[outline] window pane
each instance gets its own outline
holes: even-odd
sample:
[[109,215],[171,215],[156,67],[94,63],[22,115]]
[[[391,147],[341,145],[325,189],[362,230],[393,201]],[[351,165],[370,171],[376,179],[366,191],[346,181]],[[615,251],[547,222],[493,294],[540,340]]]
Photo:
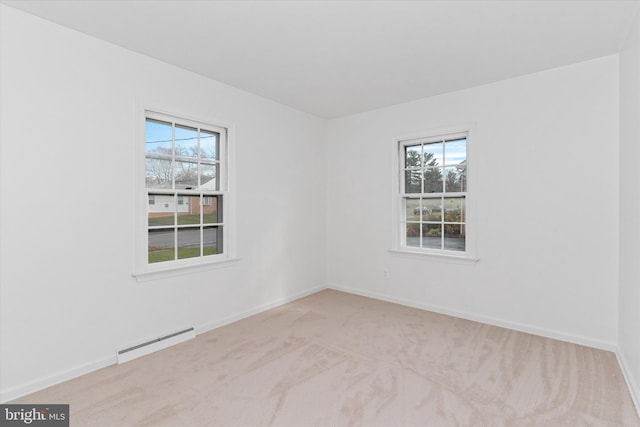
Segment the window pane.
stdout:
[[406,223],[406,245],[412,247],[420,247],[420,223]]
[[197,167],[197,163],[194,159],[194,161],[175,161],[175,189],[197,189],[197,173],[198,169]]
[[174,195],[154,194],[149,194],[148,215],[148,226],[167,226],[174,225],[175,210],[174,205]]
[[200,227],[195,228],[186,228],[178,229],[178,259],[182,259],[196,257],[200,257]]
[[443,190],[442,172],[442,168],[428,168],[424,173],[424,193],[442,192]]
[[465,197],[459,197],[457,198],[444,198],[444,206],[445,210],[444,219],[445,222],[466,222],[466,216]]
[[212,164],[200,164],[200,189],[205,190],[219,190],[218,184],[219,180],[217,178],[217,166]]
[[146,163],[145,180],[147,188],[171,188],[172,182],[172,166],[171,160],[165,160],[154,158],[147,158]]
[[[214,193],[220,193],[220,178],[225,171],[226,163],[221,160],[221,152],[225,147],[226,141],[222,132],[213,130],[201,129],[198,125],[192,126],[179,119],[163,118],[159,120],[147,118],[145,122],[145,177],[148,194],[147,204],[148,262],[153,263],[199,257],[223,252],[223,226],[222,209],[223,195]],[[168,189],[173,194],[161,194],[160,189]],[[214,125],[209,129],[217,129]]]
[[422,174],[420,170],[412,170],[410,171],[405,171],[405,193],[422,193]]
[[465,226],[458,224],[447,224],[443,226],[445,230],[444,241],[444,248],[447,250],[461,251],[465,251],[465,235],[464,230]]
[[427,248],[438,249],[442,249],[442,224],[422,224],[422,247]]
[[462,192],[466,192],[467,190],[467,174],[466,163],[460,167],[459,170],[459,175],[460,191]]
[[403,213],[400,218],[403,236],[400,243],[409,247],[416,247],[438,251],[465,251],[466,204],[467,178],[467,137],[462,133],[421,140],[430,142],[414,143],[407,145],[401,142],[401,150],[399,154],[403,156],[404,168],[399,172],[405,175],[399,177],[404,180],[401,187],[403,200]]
[[178,194],[178,201],[176,209],[177,211],[177,220],[178,225],[191,225],[200,224],[200,215],[199,196],[187,195],[182,195]]
[[461,165],[466,163],[466,138],[461,138],[463,139],[459,139],[445,142],[445,159],[447,165]]
[[222,234],[223,228],[220,226],[216,226],[214,227],[204,227],[203,234],[204,247],[203,248],[203,255],[212,255],[222,253]]
[[411,221],[419,221],[420,211],[420,199],[416,198],[409,198],[405,200],[405,216],[406,220]]
[[203,214],[203,223],[207,224],[222,223],[222,196],[203,196],[202,210]]
[[423,221],[441,222],[442,218],[442,201],[440,198],[434,199],[422,199],[422,217]]
[[463,173],[466,173],[466,169],[461,168],[457,167],[445,167],[445,192],[461,192],[466,191],[464,183],[464,177]]
[[218,147],[219,135],[220,134],[204,130],[201,130],[200,135],[200,157],[203,159],[207,159],[214,160],[218,159],[219,148]]
[[439,166],[443,165],[443,143],[441,142],[426,144],[423,147],[423,166],[427,167],[431,166]]
[[405,146],[405,167],[408,168],[414,167],[418,168],[422,168],[421,159],[421,155],[422,147],[418,144],[419,145]]
[[146,119],[145,138],[145,146],[146,153],[156,153],[168,156],[172,155],[172,124],[164,122],[150,119]]
[[165,230],[167,229],[157,229],[155,230],[148,230],[148,262],[153,263],[173,260],[175,259],[174,240],[174,229]]
[[198,153],[198,136],[197,129],[180,125],[175,125],[175,156],[181,156],[192,157],[196,158]]

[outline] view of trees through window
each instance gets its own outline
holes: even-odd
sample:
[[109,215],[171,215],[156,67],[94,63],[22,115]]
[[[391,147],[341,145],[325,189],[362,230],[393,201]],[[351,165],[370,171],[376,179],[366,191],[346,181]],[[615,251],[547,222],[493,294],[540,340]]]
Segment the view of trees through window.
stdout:
[[145,132],[145,182],[148,198],[147,218],[148,230],[148,263],[154,263],[214,255],[222,252],[222,236],[223,226],[222,209],[223,195],[220,191],[220,176],[221,170],[220,153],[221,133],[196,126],[187,125],[170,120],[147,118]]
[[465,252],[467,174],[466,137],[454,137],[437,141],[421,142],[406,141],[402,143],[404,162],[403,174],[404,172],[403,193],[404,213],[403,217],[406,246],[418,248]]

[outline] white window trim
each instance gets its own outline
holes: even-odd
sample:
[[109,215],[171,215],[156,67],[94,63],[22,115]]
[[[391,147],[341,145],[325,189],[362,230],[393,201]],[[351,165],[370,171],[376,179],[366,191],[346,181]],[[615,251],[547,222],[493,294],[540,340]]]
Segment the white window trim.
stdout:
[[[235,126],[231,123],[213,118],[203,119],[194,114],[171,111],[167,108],[138,101],[136,105],[136,118],[134,152],[135,160],[135,240],[135,263],[133,275],[138,281],[144,281],[174,276],[214,268],[220,268],[223,264],[238,260],[236,253],[236,208],[234,187],[235,183]],[[145,181],[145,143],[145,121],[147,117],[161,118],[166,116],[181,120],[186,123],[191,122],[202,125],[206,128],[213,126],[226,129],[226,141],[225,148],[221,147],[221,160],[226,162],[225,173],[221,176],[220,189],[224,188],[223,217],[225,224],[223,230],[223,240],[225,247],[222,254],[171,261],[172,262],[148,264],[148,238],[146,213],[148,208],[147,191]]]
[[[475,124],[468,124],[454,126],[440,127],[419,132],[401,135],[393,138],[391,145],[392,177],[391,208],[391,242],[389,252],[397,256],[434,261],[459,263],[463,264],[474,263],[478,261],[476,246],[477,227],[476,216],[475,189],[477,185],[474,172],[476,157],[474,153],[477,142]],[[401,245],[403,229],[402,220],[403,199],[400,194],[401,184],[400,180],[401,164],[405,161],[400,154],[400,144],[404,141],[415,139],[428,139],[464,133],[467,137],[467,171],[468,185],[466,195],[466,233],[465,252],[460,252],[407,247]]]

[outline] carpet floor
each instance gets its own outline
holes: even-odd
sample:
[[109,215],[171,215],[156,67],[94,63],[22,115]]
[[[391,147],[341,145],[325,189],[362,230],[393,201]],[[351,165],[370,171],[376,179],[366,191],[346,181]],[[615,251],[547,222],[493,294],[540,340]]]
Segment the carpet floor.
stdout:
[[640,422],[613,353],[335,291],[326,290],[200,335],[192,340],[127,363],[111,366],[18,399],[10,403],[70,403],[71,426],[414,426],[608,426],[640,427]]

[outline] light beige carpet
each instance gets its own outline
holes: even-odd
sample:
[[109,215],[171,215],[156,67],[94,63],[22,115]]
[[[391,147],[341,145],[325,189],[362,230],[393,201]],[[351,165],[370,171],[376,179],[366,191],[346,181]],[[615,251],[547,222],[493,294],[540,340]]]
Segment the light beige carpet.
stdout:
[[634,407],[613,353],[594,349],[334,291],[327,290],[202,335],[193,340],[120,366],[112,366],[23,398],[12,403],[71,403],[71,426],[420,426],[640,426]]

